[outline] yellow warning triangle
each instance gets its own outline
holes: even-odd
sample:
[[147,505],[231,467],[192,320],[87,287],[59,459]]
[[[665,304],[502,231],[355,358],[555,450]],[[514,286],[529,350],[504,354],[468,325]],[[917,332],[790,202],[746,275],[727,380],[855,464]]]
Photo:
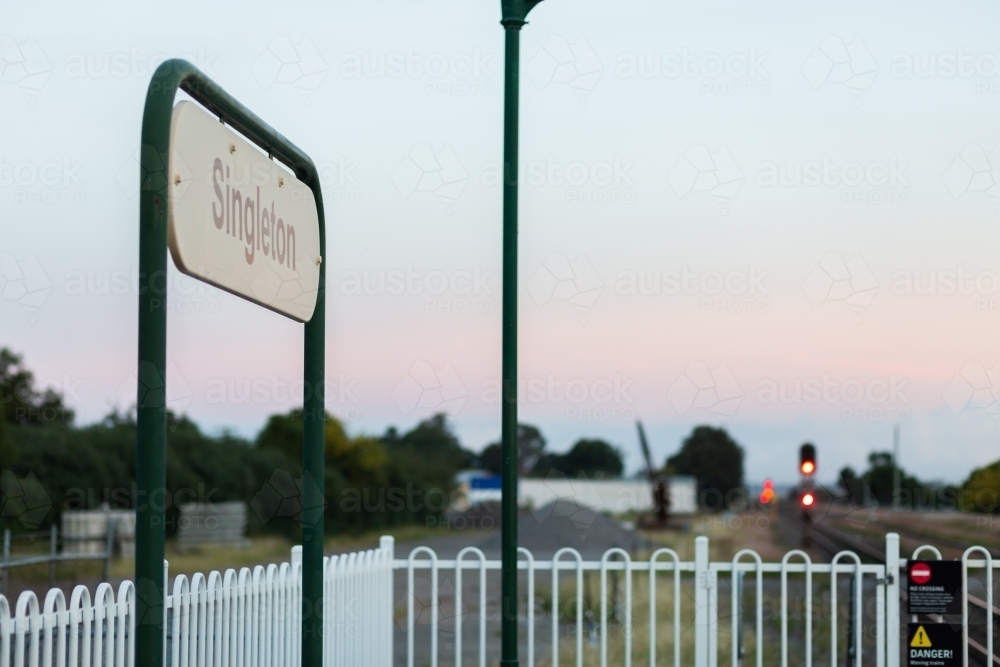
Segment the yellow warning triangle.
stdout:
[[919,626],[910,644],[911,647],[926,648],[932,647],[930,639],[926,631],[923,626]]

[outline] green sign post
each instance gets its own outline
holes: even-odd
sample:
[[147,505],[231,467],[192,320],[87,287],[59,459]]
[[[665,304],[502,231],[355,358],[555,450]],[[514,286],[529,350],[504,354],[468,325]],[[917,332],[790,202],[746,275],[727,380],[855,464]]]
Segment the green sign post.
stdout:
[[[220,120],[291,170],[312,192],[319,224],[318,255],[313,259],[319,270],[314,311],[304,326],[304,381],[306,389],[303,408],[302,563],[302,666],[319,667],[322,662],[322,570],[324,523],[324,463],[325,263],[325,224],[318,173],[310,157],[257,117],[187,61],[170,59],[157,68],[148,87],[142,123],[141,156],[137,428],[136,467],[136,551],[135,582],[137,594],[135,652],[135,664],[158,667],[165,663],[164,624],[166,620],[164,566],[166,487],[166,363],[167,319],[168,184],[176,177],[168,171],[174,103],[177,90],[183,90]],[[284,220],[269,224],[266,205],[262,216],[259,202],[239,215],[256,218],[257,228],[268,232],[283,228]],[[253,249],[252,221],[244,223]],[[277,218],[272,203],[270,211],[272,222]]]
[[501,517],[502,637],[501,666],[518,667],[518,547],[517,504],[518,474],[517,409],[517,335],[518,239],[518,151],[520,32],[528,13],[542,0],[501,0],[502,16],[501,23],[505,31],[504,133],[502,327],[502,476]]

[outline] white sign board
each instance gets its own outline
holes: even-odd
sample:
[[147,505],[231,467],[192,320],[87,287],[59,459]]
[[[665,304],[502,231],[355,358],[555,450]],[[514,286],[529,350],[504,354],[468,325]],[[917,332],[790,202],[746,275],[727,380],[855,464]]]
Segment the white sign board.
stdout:
[[168,234],[170,251],[176,266],[183,272],[301,322],[310,320],[315,309],[321,261],[318,214],[311,189],[257,148],[193,102],[179,102],[172,113],[168,173]]

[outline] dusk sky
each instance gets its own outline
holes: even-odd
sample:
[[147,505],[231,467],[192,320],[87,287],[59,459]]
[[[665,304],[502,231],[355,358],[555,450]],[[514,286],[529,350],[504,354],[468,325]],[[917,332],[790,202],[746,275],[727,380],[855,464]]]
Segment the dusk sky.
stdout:
[[[893,424],[901,424],[902,466],[922,479],[961,482],[973,468],[1000,458],[1000,123],[1000,58],[996,4],[733,2],[544,0],[522,32],[520,250],[520,375],[525,383],[520,420],[538,425],[554,450],[566,450],[579,437],[603,437],[625,451],[630,474],[642,466],[634,421],[642,419],[660,463],[696,424],[724,425],[746,450],[747,480],[794,480],[799,443],[817,444],[820,482],[833,483],[842,465],[863,469],[869,451],[891,448]],[[378,433],[447,411],[464,446],[478,450],[499,437],[503,38],[497,2],[378,1],[327,6],[246,2],[238,12],[204,3],[142,4],[6,3],[0,46],[0,344],[22,354],[44,384],[64,392],[82,424],[134,403],[137,327],[139,141],[143,101],[152,70],[167,57],[185,57],[313,157],[321,173],[327,224],[327,406],[354,433]],[[169,404],[214,433],[226,428],[252,438],[270,414],[295,408],[302,374],[302,325],[178,273],[171,265],[168,360]]]

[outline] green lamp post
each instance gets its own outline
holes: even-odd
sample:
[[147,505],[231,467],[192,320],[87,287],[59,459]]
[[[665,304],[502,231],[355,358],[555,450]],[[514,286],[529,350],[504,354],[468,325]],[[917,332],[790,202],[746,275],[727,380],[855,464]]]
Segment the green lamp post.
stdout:
[[517,517],[518,457],[517,426],[517,333],[518,245],[518,141],[520,32],[528,13],[542,0],[501,0],[502,14],[501,23],[505,31],[504,146],[503,191],[502,368],[502,516],[502,637],[501,666],[516,667],[518,663],[518,540]]

